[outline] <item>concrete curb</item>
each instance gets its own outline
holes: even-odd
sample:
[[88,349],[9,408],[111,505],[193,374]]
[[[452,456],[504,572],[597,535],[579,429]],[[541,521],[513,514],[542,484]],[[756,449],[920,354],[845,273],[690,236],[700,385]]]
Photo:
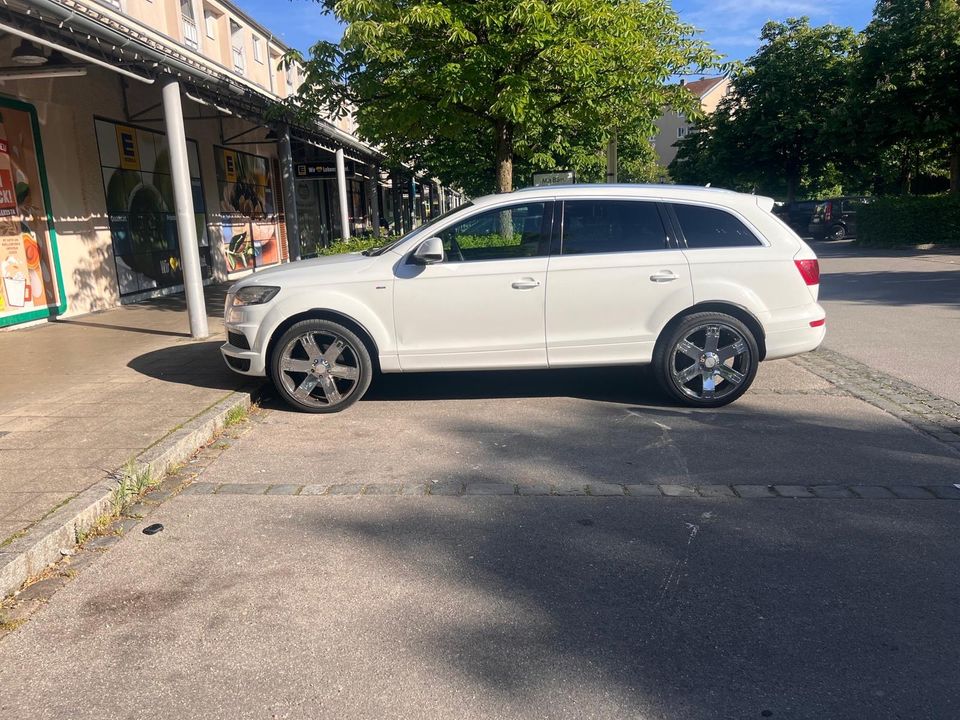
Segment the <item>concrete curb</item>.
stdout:
[[[90,486],[27,530],[25,534],[0,550],[0,600],[19,589],[23,583],[61,557],[60,549],[74,547],[78,535],[91,528],[101,516],[112,512],[112,496],[117,485],[116,472],[95,480]],[[141,467],[149,467],[152,478],[159,480],[172,468],[187,461],[194,453],[223,429],[228,415],[237,408],[249,409],[253,401],[253,390],[235,391],[173,431],[135,457],[134,462]]]

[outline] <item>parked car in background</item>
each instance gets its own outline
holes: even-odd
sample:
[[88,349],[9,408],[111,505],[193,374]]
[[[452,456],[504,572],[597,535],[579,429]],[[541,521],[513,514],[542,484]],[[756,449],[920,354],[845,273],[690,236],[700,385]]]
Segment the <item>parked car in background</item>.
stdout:
[[837,197],[822,201],[816,206],[807,229],[809,235],[816,240],[842,240],[849,237],[856,237],[856,216],[859,207],[871,201],[868,197]]
[[803,353],[818,348],[825,334],[825,310],[818,304],[819,264],[812,249],[771,214],[773,199],[721,190],[671,186],[576,185],[534,188],[476,199],[380,249],[303,261],[255,273],[230,288],[224,312],[228,341],[221,349],[228,367],[242,374],[269,377],[285,400],[301,410],[324,413],[344,409],[360,398],[369,387],[373,373],[651,364],[662,387],[676,400],[697,407],[718,407],[739,398],[753,382],[760,361]]
[[785,222],[798,234],[806,233],[814,212],[821,200],[801,200],[781,204],[772,211]]

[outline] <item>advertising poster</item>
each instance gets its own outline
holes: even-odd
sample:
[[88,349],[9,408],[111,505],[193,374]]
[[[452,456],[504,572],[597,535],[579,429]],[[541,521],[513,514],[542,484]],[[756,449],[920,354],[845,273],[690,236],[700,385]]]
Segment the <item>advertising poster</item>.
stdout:
[[29,110],[16,108],[11,101],[1,101],[0,106],[0,326],[32,319],[49,314],[49,308],[57,306],[56,255],[51,244],[52,233],[48,225],[48,214],[41,177],[41,161],[34,132],[33,118]]
[[222,239],[222,251],[230,273],[276,264],[280,261],[279,240],[279,220],[276,208],[268,159],[263,157],[222,147],[215,147],[215,152],[221,219]]
[[[170,157],[165,135],[142,128],[97,119],[95,123],[114,255],[121,296],[182,285],[183,281],[172,180],[170,174]],[[212,276],[205,210],[199,167],[198,147],[194,141],[188,141],[187,146],[202,277],[206,279]]]

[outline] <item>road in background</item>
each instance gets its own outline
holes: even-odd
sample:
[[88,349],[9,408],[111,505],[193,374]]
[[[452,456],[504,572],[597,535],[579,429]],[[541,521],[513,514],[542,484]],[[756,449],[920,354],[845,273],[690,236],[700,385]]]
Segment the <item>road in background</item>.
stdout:
[[908,381],[941,396],[960,403],[960,253],[882,250],[856,247],[846,241],[812,243],[821,261],[820,299],[827,311],[827,332],[825,346],[882,371]]

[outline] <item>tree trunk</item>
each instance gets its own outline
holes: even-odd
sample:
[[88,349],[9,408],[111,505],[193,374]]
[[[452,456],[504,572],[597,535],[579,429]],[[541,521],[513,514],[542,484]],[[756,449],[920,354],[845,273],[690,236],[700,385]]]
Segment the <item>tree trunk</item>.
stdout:
[[787,178],[787,202],[790,203],[795,202],[800,179],[797,175],[791,174]]
[[960,195],[960,137],[953,141],[950,163],[950,192],[954,195]]
[[513,191],[513,145],[512,126],[503,121],[497,121],[495,125],[496,161],[496,193],[507,193]]

